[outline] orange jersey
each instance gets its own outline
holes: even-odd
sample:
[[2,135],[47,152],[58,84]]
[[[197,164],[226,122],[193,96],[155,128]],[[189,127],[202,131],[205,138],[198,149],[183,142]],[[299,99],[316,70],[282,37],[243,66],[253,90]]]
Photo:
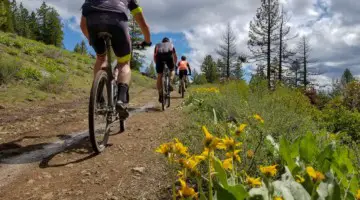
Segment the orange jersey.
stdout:
[[179,70],[187,70],[189,66],[189,63],[186,61],[180,61],[178,65]]

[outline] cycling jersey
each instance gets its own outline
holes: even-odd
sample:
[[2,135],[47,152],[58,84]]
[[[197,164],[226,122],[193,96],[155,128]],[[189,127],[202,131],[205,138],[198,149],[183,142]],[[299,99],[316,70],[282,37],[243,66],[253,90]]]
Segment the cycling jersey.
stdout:
[[156,70],[158,74],[164,73],[163,72],[166,63],[167,66],[171,71],[174,70],[175,66],[173,55],[176,54],[176,51],[173,44],[170,42],[162,42],[164,43],[160,43],[155,46],[155,50],[154,54],[156,63]]
[[189,63],[186,61],[180,61],[178,65],[178,69],[181,70],[188,70],[189,66]]
[[82,7],[83,11],[82,15],[86,17],[89,13],[100,11],[105,11],[118,13],[125,14],[128,19],[127,12],[128,8],[130,10],[132,15],[136,15],[137,13],[142,12],[142,10],[137,1],[138,0],[85,0],[85,2]]

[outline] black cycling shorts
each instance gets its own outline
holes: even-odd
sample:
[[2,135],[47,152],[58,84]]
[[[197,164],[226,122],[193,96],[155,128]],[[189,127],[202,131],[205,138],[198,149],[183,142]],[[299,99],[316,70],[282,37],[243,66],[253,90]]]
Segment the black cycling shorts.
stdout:
[[188,74],[188,70],[179,70],[179,75],[180,81],[185,75],[185,78]]
[[164,55],[158,54],[156,60],[156,70],[158,74],[162,74],[164,70],[165,64],[166,64],[170,71],[173,71],[175,67],[174,59],[173,58],[172,53],[170,54],[166,54]]
[[120,13],[106,12],[93,12],[86,17],[87,21],[87,25],[90,37],[90,43],[93,48],[98,55],[104,55],[106,52],[106,48],[105,43],[102,39],[98,37],[98,33],[102,32],[106,32],[112,35],[111,41],[113,50],[115,54],[118,58],[118,63],[124,63],[130,61],[131,57],[131,42],[128,27],[128,22],[125,15]]

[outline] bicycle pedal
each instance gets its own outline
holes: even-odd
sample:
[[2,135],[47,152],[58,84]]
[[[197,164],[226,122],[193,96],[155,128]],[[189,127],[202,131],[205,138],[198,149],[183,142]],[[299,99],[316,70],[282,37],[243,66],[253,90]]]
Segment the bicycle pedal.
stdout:
[[116,109],[119,115],[119,119],[122,120],[126,120],[130,115],[129,111],[128,111],[127,107],[120,105],[122,106],[118,105],[117,104]]

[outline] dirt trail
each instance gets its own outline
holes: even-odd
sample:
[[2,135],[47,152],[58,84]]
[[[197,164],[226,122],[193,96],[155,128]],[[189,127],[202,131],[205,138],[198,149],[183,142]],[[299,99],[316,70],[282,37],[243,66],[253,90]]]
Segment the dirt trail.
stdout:
[[[165,112],[161,112],[157,100],[155,90],[147,90],[135,95],[138,97],[133,99],[134,104],[130,107],[136,108],[127,122],[127,129],[126,133],[110,136],[110,146],[100,155],[94,157],[87,136],[87,106],[86,99],[74,102],[48,106],[29,110],[22,113],[18,111],[0,113],[0,200],[26,199],[115,199],[167,199],[167,189],[168,185],[166,167],[162,158],[154,153],[154,149],[168,138],[166,136],[169,131],[174,132],[180,128],[177,122],[181,119],[179,107],[182,100],[175,93],[172,102],[172,107]],[[118,131],[118,127],[113,127],[114,133]]]

